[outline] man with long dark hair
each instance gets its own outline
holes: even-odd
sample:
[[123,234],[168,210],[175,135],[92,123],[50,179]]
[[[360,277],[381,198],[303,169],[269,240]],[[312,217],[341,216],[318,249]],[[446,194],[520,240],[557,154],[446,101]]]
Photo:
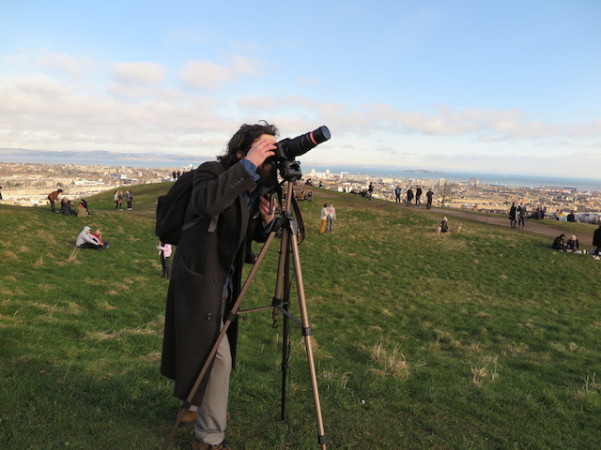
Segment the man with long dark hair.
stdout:
[[[183,401],[187,399],[202,367],[223,325],[224,319],[241,289],[241,274],[249,239],[264,241],[274,216],[270,209],[269,191],[275,176],[271,164],[265,163],[266,159],[274,155],[277,131],[275,126],[263,122],[255,125],[243,125],[230,140],[226,152],[215,161],[202,164],[194,174],[192,197],[184,223],[195,223],[182,233],[173,262],[166,309],[161,373],[175,381],[174,395]],[[216,449],[227,448],[224,441],[228,403],[229,377],[235,358],[237,327],[233,321],[219,347],[215,360],[193,398],[189,413],[185,414],[181,422],[195,422],[194,440],[191,446],[195,449]]]

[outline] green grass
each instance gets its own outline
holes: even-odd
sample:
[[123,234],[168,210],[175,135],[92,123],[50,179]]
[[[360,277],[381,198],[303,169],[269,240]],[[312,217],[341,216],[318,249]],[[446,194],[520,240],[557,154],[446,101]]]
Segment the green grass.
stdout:
[[[314,189],[315,201],[301,203],[308,235],[300,250],[310,321],[314,331],[314,349],[325,430],[329,448],[464,448],[596,448],[601,440],[601,301],[601,262],[586,256],[551,252],[547,237],[465,220],[461,233],[435,234],[440,217],[379,201]],[[173,423],[177,407],[170,382],[158,375],[167,282],[162,279],[153,228],[154,201],[169,185],[134,186],[134,211],[113,211],[112,191],[91,199],[92,218],[67,218],[44,209],[0,206],[0,438],[3,448],[25,449],[34,448],[120,449],[159,448]],[[271,328],[271,311],[242,315],[238,366],[232,376],[229,441],[235,449],[317,449],[315,417],[301,333],[294,328],[287,422],[279,421],[281,330]],[[274,288],[277,239],[242,308],[270,304]],[[84,225],[100,226],[111,247],[104,252],[74,251],[73,242]],[[318,235],[319,210],[324,202],[334,201],[338,217],[335,234]],[[587,244],[595,227],[581,224],[559,224],[564,232],[577,234]],[[179,430],[172,448],[189,448],[190,430]]]

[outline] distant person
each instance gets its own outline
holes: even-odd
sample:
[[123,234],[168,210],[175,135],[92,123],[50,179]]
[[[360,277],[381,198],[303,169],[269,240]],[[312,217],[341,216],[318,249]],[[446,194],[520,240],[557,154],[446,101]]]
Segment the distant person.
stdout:
[[575,223],[576,221],[575,212],[576,211],[572,210],[571,211],[567,216],[566,221],[567,219],[567,222]]
[[374,189],[373,184],[371,181],[369,184],[368,191],[369,195],[369,199],[371,199],[372,198]]
[[399,204],[401,203],[401,197],[402,189],[400,185],[399,185],[395,188],[394,192],[395,196],[395,202]]
[[78,216],[90,216],[91,214],[90,210],[89,210],[87,201],[83,198],[79,200],[78,205]]
[[58,189],[48,194],[47,198],[50,202],[51,211],[56,213],[60,212],[56,209],[56,203],[60,195],[61,195],[63,191],[62,189]]
[[518,227],[522,229],[526,228],[525,227],[525,220],[527,212],[525,207],[521,201],[519,205],[517,208],[517,219]]
[[177,178],[177,174],[175,170],[173,170],[172,175],[173,182],[174,180],[175,182]]
[[103,237],[102,236],[102,232],[100,228],[97,228],[91,235],[96,239],[99,245],[103,248],[107,248],[110,246],[109,245],[108,241],[104,241]]
[[176,174],[176,179],[179,179],[181,175],[181,171],[179,169]]
[[567,250],[567,246],[565,242],[565,234],[562,233],[554,239],[553,243],[551,247],[552,249],[561,251],[565,251]]
[[572,252],[576,252],[579,251],[579,244],[578,240],[575,235],[571,235],[570,239],[567,241],[566,245],[568,250]]
[[600,221],[598,229],[594,231],[593,236],[592,245],[597,248],[595,250],[596,255],[601,256],[601,221]]
[[421,206],[421,202],[422,188],[418,185],[416,186],[415,199],[415,203],[416,207],[420,207]]
[[414,195],[413,191],[410,187],[407,189],[406,196],[406,206],[410,206],[414,197]]
[[334,232],[334,223],[336,219],[336,212],[333,203],[330,203],[327,208],[327,219],[326,232]]
[[328,207],[327,203],[324,203],[323,207],[320,212],[320,234],[324,234],[326,230],[326,227],[328,215]]
[[319,183],[319,188],[323,188],[324,186],[324,184],[322,180],[320,180]]
[[156,249],[159,250],[159,254],[161,261],[162,273],[162,277],[169,279],[170,277],[170,262],[169,260],[172,253],[172,249],[171,245],[166,243],[160,242]]
[[540,208],[541,207],[537,207],[534,213],[532,213],[529,217],[529,218],[538,220],[541,219],[542,219],[542,212]]
[[440,232],[448,232],[449,230],[448,220],[446,216],[442,219],[440,226]]
[[2,194],[1,189],[2,191],[2,186],[0,186],[0,200],[3,200]]
[[515,206],[515,202],[513,202],[510,208],[509,213],[510,227],[512,228],[516,228],[517,222],[517,207]]
[[432,202],[434,194],[431,188],[430,187],[426,194],[427,200],[427,204],[426,208],[431,210]]
[[92,249],[99,250],[103,248],[95,237],[91,235],[89,226],[85,226],[78,236],[76,240],[76,247],[83,249]]
[[126,191],[127,210],[133,210],[132,205],[134,197],[133,193],[129,190]]
[[123,195],[121,190],[116,190],[114,194],[114,197],[115,209],[118,210],[122,211],[123,210],[122,206],[123,200]]
[[61,212],[66,216],[76,216],[77,214],[75,210],[73,209],[72,205],[72,201],[65,198],[64,197],[61,201]]

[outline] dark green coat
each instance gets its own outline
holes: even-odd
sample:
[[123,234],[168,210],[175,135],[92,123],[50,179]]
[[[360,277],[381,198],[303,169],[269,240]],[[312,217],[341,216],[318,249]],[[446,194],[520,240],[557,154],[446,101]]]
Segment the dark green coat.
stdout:
[[[221,304],[222,290],[231,268],[234,267],[233,284],[234,291],[230,304],[235,300],[239,291],[247,232],[252,218],[243,193],[253,191],[258,185],[240,162],[226,170],[219,162],[209,162],[203,164],[195,171],[192,198],[187,220],[201,218],[192,227],[183,232],[174,257],[166,307],[161,373],[175,381],[174,395],[182,400],[186,399],[219,333],[222,317]],[[235,357],[237,326],[235,321],[228,331],[233,362]],[[204,382],[195,395],[193,404],[199,404],[206,386]]]

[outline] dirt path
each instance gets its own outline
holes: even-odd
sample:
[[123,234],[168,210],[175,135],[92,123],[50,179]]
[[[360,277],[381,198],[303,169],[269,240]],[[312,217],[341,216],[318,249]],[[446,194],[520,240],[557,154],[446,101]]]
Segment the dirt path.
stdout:
[[[441,216],[453,217],[484,223],[496,225],[506,228],[510,228],[510,221],[506,215],[488,215],[465,212],[460,210],[442,209],[434,208],[430,210],[415,208],[414,210],[422,211],[427,214],[436,214]],[[525,229],[516,229],[516,232],[522,232],[524,231],[544,235],[548,237],[554,238],[560,233],[556,228],[552,227],[533,219],[527,219],[525,223]]]

